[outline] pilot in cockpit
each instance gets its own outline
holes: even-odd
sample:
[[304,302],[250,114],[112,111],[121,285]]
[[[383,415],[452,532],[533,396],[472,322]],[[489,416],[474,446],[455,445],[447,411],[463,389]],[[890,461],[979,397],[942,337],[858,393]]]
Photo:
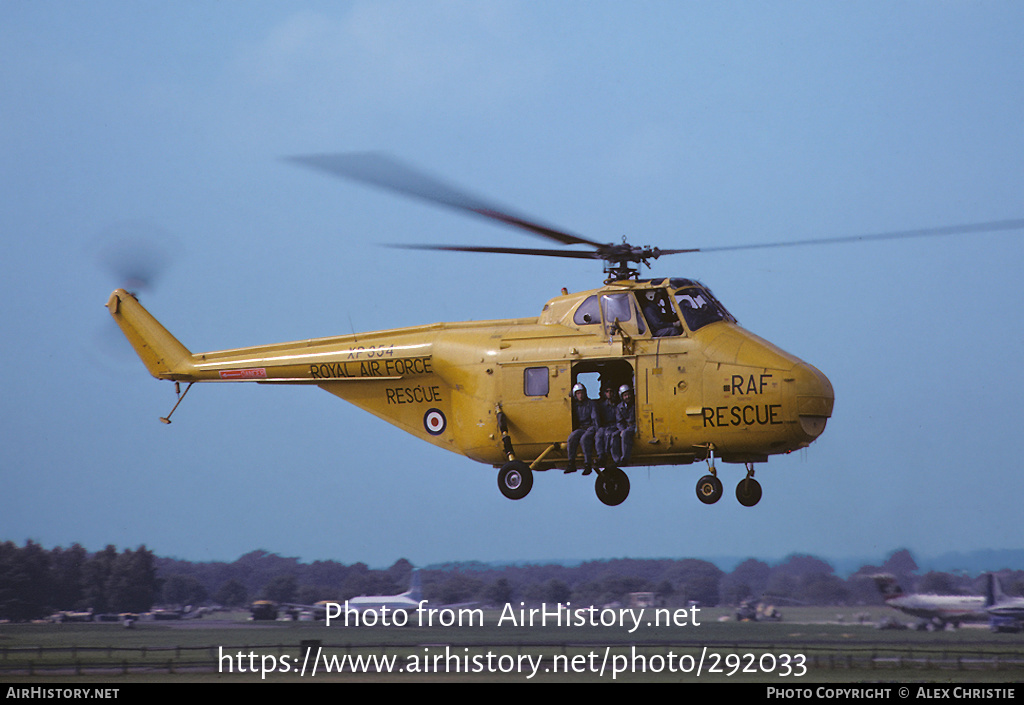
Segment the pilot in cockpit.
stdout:
[[682,326],[664,291],[665,290],[658,289],[639,292],[643,315],[647,321],[653,337],[676,336],[682,334]]

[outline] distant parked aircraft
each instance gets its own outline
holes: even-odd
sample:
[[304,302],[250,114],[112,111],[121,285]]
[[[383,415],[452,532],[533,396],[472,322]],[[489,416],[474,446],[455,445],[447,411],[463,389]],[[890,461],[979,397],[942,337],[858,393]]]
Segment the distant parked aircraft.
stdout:
[[881,574],[872,576],[887,605],[905,613],[925,620],[917,625],[918,629],[944,629],[949,623],[958,628],[961,623],[988,620],[984,596],[921,594],[905,594],[893,575]]
[[361,611],[380,611],[385,609],[391,611],[401,610],[410,611],[415,610],[423,599],[421,581],[418,570],[413,570],[409,590],[396,595],[383,595],[359,596],[348,599],[345,604],[350,609],[355,609]]
[[[368,611],[377,612],[414,611],[423,599],[421,581],[418,570],[413,570],[409,590],[396,595],[377,595],[352,597],[343,603],[349,609],[361,612]],[[252,619],[257,620],[273,620],[278,618],[279,613],[283,613],[294,619],[313,619],[320,620],[325,618],[329,604],[335,604],[335,601],[321,601],[311,605],[292,603],[277,603],[261,600],[252,604]]]

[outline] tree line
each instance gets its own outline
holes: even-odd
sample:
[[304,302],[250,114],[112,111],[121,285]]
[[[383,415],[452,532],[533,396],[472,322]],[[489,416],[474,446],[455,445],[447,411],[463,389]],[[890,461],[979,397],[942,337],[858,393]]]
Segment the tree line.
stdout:
[[[333,561],[306,562],[257,549],[231,562],[195,562],[157,557],[144,546],[119,551],[113,545],[92,554],[79,545],[48,550],[30,540],[20,547],[11,542],[0,544],[0,618],[12,620],[39,619],[59,610],[92,610],[96,613],[145,612],[156,606],[215,605],[243,608],[257,598],[306,605],[322,600],[341,601],[355,596],[396,594],[407,590],[414,565],[402,558],[386,569],[370,569],[364,562],[348,565]],[[702,606],[737,605],[744,601],[763,601],[778,605],[881,605],[883,601],[870,576],[880,573],[895,575],[905,591],[944,594],[982,594],[984,577],[933,571],[922,574],[909,551],[903,549],[893,552],[881,565],[865,565],[848,578],[839,577],[828,562],[810,555],[794,554],[776,565],[750,558],[727,572],[701,559],[623,559],[588,561],[576,565],[544,564],[495,565],[476,562],[447,563],[419,570],[425,598],[436,604],[479,602],[485,604],[571,602],[576,605],[600,605],[627,601],[630,593],[651,592],[660,606],[684,606],[694,601]],[[1022,594],[1024,571],[1002,571],[1001,576],[1007,594]]]
[[154,555],[142,545],[135,550],[125,549],[120,552],[111,544],[99,552],[89,553],[79,544],[47,551],[38,544],[30,541],[20,548],[10,541],[0,544],[0,618],[12,620],[28,620],[43,617],[57,610],[92,610],[97,613],[143,612],[150,610],[157,598],[160,585]]

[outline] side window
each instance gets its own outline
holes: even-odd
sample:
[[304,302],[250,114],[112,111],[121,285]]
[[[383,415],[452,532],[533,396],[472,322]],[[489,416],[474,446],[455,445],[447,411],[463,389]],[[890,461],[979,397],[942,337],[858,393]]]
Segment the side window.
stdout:
[[549,392],[549,371],[547,367],[532,367],[524,369],[524,394],[527,396],[547,396]]
[[574,314],[573,318],[575,325],[587,325],[600,323],[599,301],[597,295],[592,295],[583,301],[579,306]]
[[609,334],[612,326],[616,321],[623,323],[631,320],[632,312],[632,298],[631,294],[626,293],[602,294],[601,303],[606,330]]

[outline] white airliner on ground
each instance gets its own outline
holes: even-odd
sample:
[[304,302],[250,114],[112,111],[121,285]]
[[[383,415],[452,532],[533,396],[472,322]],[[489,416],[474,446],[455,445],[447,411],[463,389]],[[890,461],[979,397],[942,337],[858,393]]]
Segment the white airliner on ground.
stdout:
[[965,622],[988,621],[989,615],[986,609],[986,601],[985,596],[920,594],[905,594],[893,575],[872,575],[888,606],[926,621],[918,625],[918,629],[944,629],[949,623],[956,627]]
[[422,600],[422,587],[418,570],[413,570],[409,590],[400,594],[392,595],[359,596],[348,599],[345,603],[349,609],[378,611],[384,608],[391,611],[398,610],[414,611]]
[[357,596],[341,603],[329,600],[323,600],[311,605],[292,603],[275,603],[264,600],[254,602],[251,608],[253,620],[273,620],[279,618],[279,614],[283,614],[283,619],[298,620],[325,620],[330,609],[338,609],[338,604],[358,612],[370,611],[379,613],[400,611],[409,612],[415,611],[422,599],[422,587],[418,570],[413,570],[410,581],[410,588],[405,592],[395,595]]

